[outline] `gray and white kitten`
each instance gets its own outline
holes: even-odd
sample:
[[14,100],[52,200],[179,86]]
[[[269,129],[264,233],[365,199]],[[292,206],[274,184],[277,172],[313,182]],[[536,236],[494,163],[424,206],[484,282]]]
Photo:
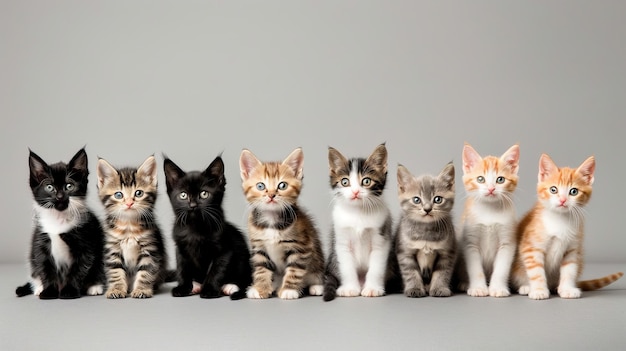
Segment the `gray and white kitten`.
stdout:
[[454,204],[455,194],[455,173],[453,164],[449,163],[436,178],[427,174],[416,178],[402,165],[398,165],[398,193],[401,209],[401,215],[396,235],[396,251],[399,267],[403,282],[405,295],[409,297],[422,297],[427,296],[446,297],[451,295],[450,283],[455,266],[456,256],[456,245],[455,232],[451,212]]

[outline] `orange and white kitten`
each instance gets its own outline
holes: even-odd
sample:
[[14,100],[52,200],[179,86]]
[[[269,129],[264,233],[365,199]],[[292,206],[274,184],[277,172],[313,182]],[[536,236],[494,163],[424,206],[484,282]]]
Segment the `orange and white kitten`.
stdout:
[[510,268],[514,257],[516,245],[515,241],[516,211],[511,197],[518,183],[519,145],[513,145],[500,157],[490,156],[482,157],[466,142],[463,151],[463,180],[467,195],[463,216],[462,231],[460,239],[461,256],[458,263],[461,290],[467,289],[467,295],[478,297],[482,296],[505,297],[510,295],[509,286]]
[[549,298],[550,292],[556,290],[561,298],[581,298],[581,290],[594,290],[610,284],[622,276],[621,272],[597,279],[585,281],[578,281],[583,269],[583,229],[584,223],[583,208],[589,201],[592,191],[592,184],[594,180],[595,160],[593,156],[588,158],[576,169],[565,167],[559,168],[548,155],[544,154],[540,158],[537,190],[538,200],[533,208],[526,214],[517,227],[518,250],[512,269],[512,283],[521,295],[527,295],[532,299],[539,300]]

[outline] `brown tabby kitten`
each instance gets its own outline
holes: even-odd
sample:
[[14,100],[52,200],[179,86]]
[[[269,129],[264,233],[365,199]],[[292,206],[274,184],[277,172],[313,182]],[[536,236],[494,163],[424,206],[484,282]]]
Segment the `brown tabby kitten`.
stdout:
[[243,150],[240,159],[240,165],[243,191],[250,206],[250,213],[248,221],[249,238],[251,245],[251,261],[253,268],[253,283],[247,292],[248,298],[269,298],[275,290],[281,299],[295,299],[302,296],[304,289],[308,287],[309,295],[321,295],[323,291],[322,284],[323,280],[324,260],[318,233],[311,218],[296,203],[302,187],[303,170],[303,154],[301,149],[297,148],[282,162],[261,162],[248,150]]
[[106,298],[125,298],[130,290],[130,296],[136,298],[150,298],[158,285],[164,281],[167,273],[165,269],[167,260],[162,236],[154,216],[154,206],[157,194],[157,165],[154,157],[150,155],[139,168],[128,168],[116,169],[103,159],[99,160],[97,167],[99,197],[106,210],[106,221],[105,266],[108,285]]
[[561,298],[581,298],[581,290],[592,290],[602,288],[623,276],[621,272],[597,279],[585,281],[578,281],[583,269],[583,229],[584,223],[583,208],[589,201],[592,191],[592,184],[594,180],[595,160],[593,156],[584,161],[577,169],[565,167],[559,168],[548,155],[544,154],[540,158],[537,190],[538,200],[533,209],[522,219],[517,228],[518,251],[511,271],[512,283],[521,295],[528,295],[532,300],[548,299],[551,291],[556,290]]

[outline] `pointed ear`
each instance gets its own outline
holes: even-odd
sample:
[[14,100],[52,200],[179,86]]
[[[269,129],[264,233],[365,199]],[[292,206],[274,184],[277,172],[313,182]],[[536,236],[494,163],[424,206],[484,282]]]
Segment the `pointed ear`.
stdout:
[[519,145],[517,144],[512,146],[501,156],[500,160],[510,167],[511,171],[515,174],[519,173],[518,172],[519,158],[520,155],[519,150]]
[[383,173],[387,174],[387,150],[384,143],[378,146],[367,159],[364,163],[368,165],[372,165],[376,168],[382,170]]
[[225,185],[224,168],[224,164],[222,158],[218,155],[207,168],[204,172],[205,175],[208,175],[217,180],[219,185]]
[[100,158],[97,165],[97,173],[98,183],[97,185],[99,189],[102,188],[109,178],[119,175],[118,171],[105,160]]
[[349,167],[348,166],[349,162],[339,151],[332,147],[328,147],[328,155],[329,167],[331,171],[336,173],[338,170]]
[[168,193],[178,183],[179,179],[185,176],[185,172],[172,161],[164,155],[164,170],[166,181],[166,186]]
[[452,162],[449,162],[443,169],[438,176],[438,178],[445,182],[447,185],[448,189],[452,189],[454,188],[455,180],[455,170],[454,166]]
[[296,148],[283,162],[282,164],[288,166],[294,173],[297,179],[302,180],[303,178],[303,153],[301,148]]
[[468,143],[465,143],[464,145],[462,157],[463,165],[463,169],[464,173],[468,173],[475,167],[482,162],[482,158],[478,152]]
[[404,193],[409,182],[412,180],[413,176],[407,168],[400,164],[398,164],[397,172],[398,192],[400,194]]
[[247,180],[250,176],[251,172],[261,163],[250,150],[244,149],[241,154],[240,159],[240,167],[241,177],[243,181]]
[[146,182],[154,186],[157,186],[157,165],[156,160],[154,156],[149,156],[137,170],[137,177],[142,178]]
[[75,170],[79,172],[88,174],[88,159],[87,154],[84,148],[82,148],[76,153],[70,161],[68,165],[69,168]]
[[29,149],[29,160],[30,178],[30,182],[33,187],[38,185],[45,179],[49,177],[49,167],[47,163],[36,154]]
[[577,168],[576,173],[580,174],[587,183],[588,185],[592,185],[594,181],[595,164],[595,160],[594,156],[592,156],[588,158]]
[[546,154],[542,154],[540,158],[539,165],[538,182],[542,182],[546,179],[552,174],[558,171],[559,169],[552,159]]

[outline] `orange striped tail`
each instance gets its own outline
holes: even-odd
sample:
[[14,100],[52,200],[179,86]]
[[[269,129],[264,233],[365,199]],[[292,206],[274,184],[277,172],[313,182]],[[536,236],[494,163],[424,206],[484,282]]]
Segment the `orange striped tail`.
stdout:
[[581,281],[577,282],[577,285],[581,290],[586,291],[596,290],[604,287],[614,282],[623,276],[625,274],[622,272],[618,272],[606,276],[601,278],[590,280]]

